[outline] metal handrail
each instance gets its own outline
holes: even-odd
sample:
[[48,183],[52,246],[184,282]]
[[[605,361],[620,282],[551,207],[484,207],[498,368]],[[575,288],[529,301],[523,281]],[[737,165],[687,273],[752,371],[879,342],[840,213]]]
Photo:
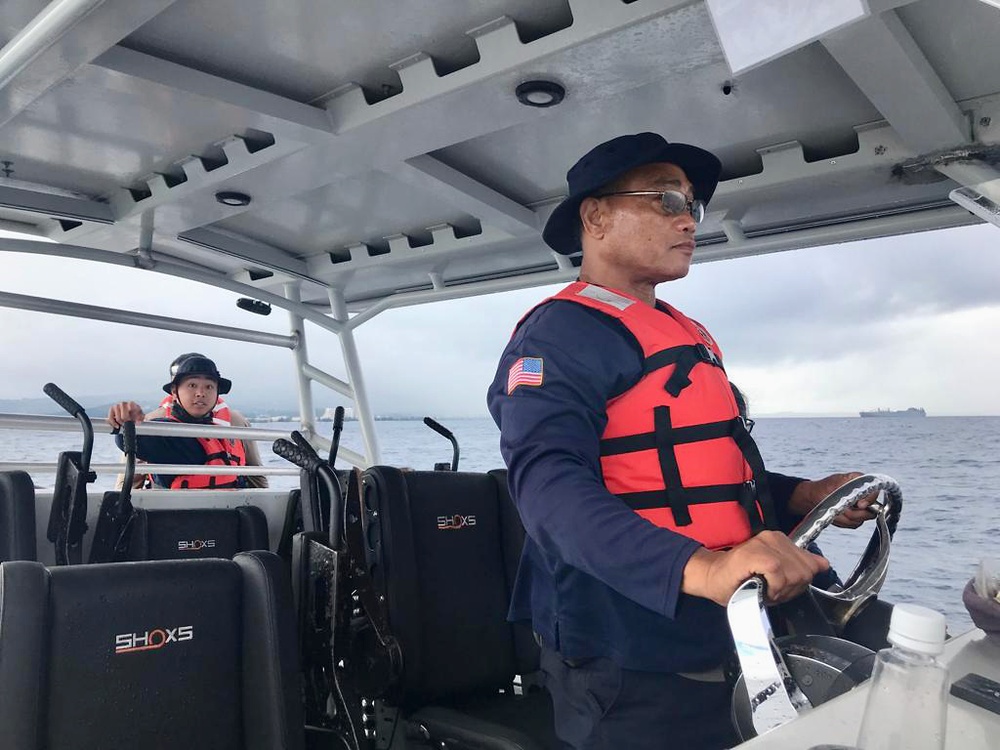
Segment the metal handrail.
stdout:
[[[148,435],[182,437],[219,437],[270,443],[281,438],[289,439],[291,431],[253,427],[227,427],[216,425],[197,425],[158,421],[136,423],[137,435]],[[11,429],[29,431],[46,431],[79,432],[79,423],[73,418],[68,417],[24,414],[0,413],[0,429]],[[194,471],[195,466],[184,466],[183,474],[207,474],[216,473],[234,475],[295,474],[299,470],[282,467],[281,471],[261,471],[262,467],[247,467],[253,471],[211,471],[216,467],[204,467],[207,471]],[[364,455],[342,445],[339,450],[339,457],[351,465],[364,468],[371,465]],[[0,470],[46,471],[45,467],[55,465],[42,463],[9,463],[0,463]],[[328,450],[332,442],[324,436],[314,433],[309,437],[318,450]],[[93,424],[95,433],[109,434],[113,431],[106,422],[100,421]],[[117,464],[116,473],[121,473],[123,466]],[[97,467],[98,473],[111,470]],[[224,469],[234,469],[238,467],[220,467]],[[164,470],[156,473],[172,473]]]
[[193,334],[279,347],[295,349],[298,343],[298,337],[208,323],[200,321],[141,313],[131,310],[125,310],[5,292],[0,292],[0,306],[17,309],[63,315],[76,318],[118,323]]
[[[157,421],[136,423],[136,433],[140,435],[149,435],[183,437],[217,437],[256,441],[273,441],[279,438],[288,438],[291,430],[277,430],[254,427],[228,427],[217,425],[199,425]],[[79,432],[79,423],[74,418],[58,416],[0,413],[0,429]],[[106,422],[98,422],[94,424],[94,431],[109,434],[113,431]]]
[[12,79],[43,52],[49,48],[89,13],[105,0],[63,0],[49,4],[0,50],[0,89],[4,88]]
[[[235,466],[223,465],[219,466],[174,464],[151,464],[137,463],[136,474],[181,475],[223,475],[234,476],[291,475],[298,476],[299,471],[296,467],[276,466]],[[55,474],[58,464],[54,462],[0,462],[0,471],[24,471],[30,474]],[[90,464],[90,470],[99,474],[122,474],[126,466],[120,463],[110,463],[108,464]]]

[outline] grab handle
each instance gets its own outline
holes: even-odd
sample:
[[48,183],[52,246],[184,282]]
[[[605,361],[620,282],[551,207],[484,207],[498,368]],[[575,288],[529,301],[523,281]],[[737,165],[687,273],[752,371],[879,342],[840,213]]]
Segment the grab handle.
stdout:
[[83,407],[73,399],[54,383],[49,382],[43,386],[43,392],[51,398],[74,418],[79,418],[81,414],[85,414]]
[[339,448],[340,440],[344,422],[345,410],[343,406],[337,406],[334,415],[332,429],[332,436],[328,459],[328,463],[332,468],[335,464]]
[[122,488],[122,496],[127,499],[131,493],[135,470],[136,446],[136,438],[135,423],[132,421],[127,421],[122,424],[121,429],[123,444],[123,450],[126,457],[126,465]]
[[274,442],[272,447],[275,454],[304,469],[311,472],[315,472],[318,468],[322,461],[314,451],[308,451],[292,442],[284,438],[279,438]]
[[457,471],[459,462],[459,448],[458,443],[452,432],[431,417],[425,417],[423,421],[425,425],[444,437],[451,443],[453,450],[453,456],[451,466],[451,471]]
[[[54,383],[49,382],[43,386],[43,392],[51,398],[72,416],[80,422],[84,435],[79,464],[82,472],[89,477],[93,445],[93,429],[91,421],[84,408]],[[88,482],[95,481],[89,478]]]

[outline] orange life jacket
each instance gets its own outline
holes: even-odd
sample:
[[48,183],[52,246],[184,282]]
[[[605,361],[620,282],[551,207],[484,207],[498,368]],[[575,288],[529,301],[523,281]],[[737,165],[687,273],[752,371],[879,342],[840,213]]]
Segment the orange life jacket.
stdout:
[[[241,440],[214,438],[196,438],[206,454],[204,465],[217,465],[246,466],[245,448]],[[170,489],[204,489],[231,488],[239,486],[239,477],[235,475],[179,475],[174,477],[170,485]],[[231,417],[229,408],[220,397],[212,411],[212,423],[223,426],[231,426]],[[167,395],[159,405],[165,410],[166,417],[172,421],[181,422],[173,413],[174,395]]]
[[649,521],[692,538],[712,550],[740,544],[761,528],[776,528],[763,462],[739,412],[716,342],[702,326],[662,301],[658,310],[630,296],[578,281],[552,297],[593,308],[620,321],[636,339],[644,355],[643,374],[634,387],[607,402],[607,424],[600,441],[602,477],[608,490]]

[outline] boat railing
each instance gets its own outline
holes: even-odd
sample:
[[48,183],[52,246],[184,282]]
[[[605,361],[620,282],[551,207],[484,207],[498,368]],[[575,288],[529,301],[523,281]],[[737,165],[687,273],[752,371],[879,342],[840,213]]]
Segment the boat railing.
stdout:
[[[280,438],[289,438],[291,430],[213,425],[197,425],[155,421],[136,423],[136,434],[141,435],[184,437],[219,437],[269,443]],[[300,469],[289,464],[284,466],[209,466],[162,464],[142,464],[143,473],[201,475],[298,476]],[[23,414],[0,413],[0,428],[28,432],[80,432],[80,424],[77,419],[70,417]],[[25,471],[32,474],[56,474],[57,462],[0,462],[0,471]],[[89,468],[98,474],[120,474],[124,468],[122,463],[92,463]],[[94,433],[112,435],[112,428],[104,421],[93,422]],[[321,447],[329,447],[329,440],[314,434],[313,441]],[[347,460],[360,457],[352,451],[341,449]]]
[[[175,464],[145,464],[141,465],[141,474],[180,475],[271,476],[281,475],[288,476],[299,476],[299,469],[295,467],[271,466],[206,466]],[[56,473],[58,465],[54,462],[0,462],[0,471],[24,471],[30,474],[47,475]],[[104,464],[92,463],[89,468],[97,474],[121,474],[125,468],[123,464]]]

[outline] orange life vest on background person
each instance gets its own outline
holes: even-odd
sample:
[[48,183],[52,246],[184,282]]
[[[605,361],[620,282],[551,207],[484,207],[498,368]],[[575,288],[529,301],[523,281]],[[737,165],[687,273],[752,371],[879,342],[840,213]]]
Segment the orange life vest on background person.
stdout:
[[[200,438],[196,438],[206,454],[204,465],[213,465],[246,466],[245,448],[242,441],[219,438]],[[171,482],[170,489],[199,489],[232,488],[239,486],[239,477],[235,475],[177,475]],[[212,411],[212,423],[221,426],[231,426],[231,417],[229,408],[220,397]],[[164,409],[166,417],[171,421],[180,422],[173,414],[175,399],[173,395],[169,395],[160,402],[160,407]]]
[[556,294],[552,299],[567,300],[595,309],[620,321],[636,339],[645,357],[642,377],[632,388],[607,402],[607,424],[600,442],[603,480],[608,490],[653,524],[676,531],[714,550],[740,544],[761,528],[776,528],[761,457],[740,416],[717,344],[704,328],[664,302],[657,309],[624,294],[578,281]]

